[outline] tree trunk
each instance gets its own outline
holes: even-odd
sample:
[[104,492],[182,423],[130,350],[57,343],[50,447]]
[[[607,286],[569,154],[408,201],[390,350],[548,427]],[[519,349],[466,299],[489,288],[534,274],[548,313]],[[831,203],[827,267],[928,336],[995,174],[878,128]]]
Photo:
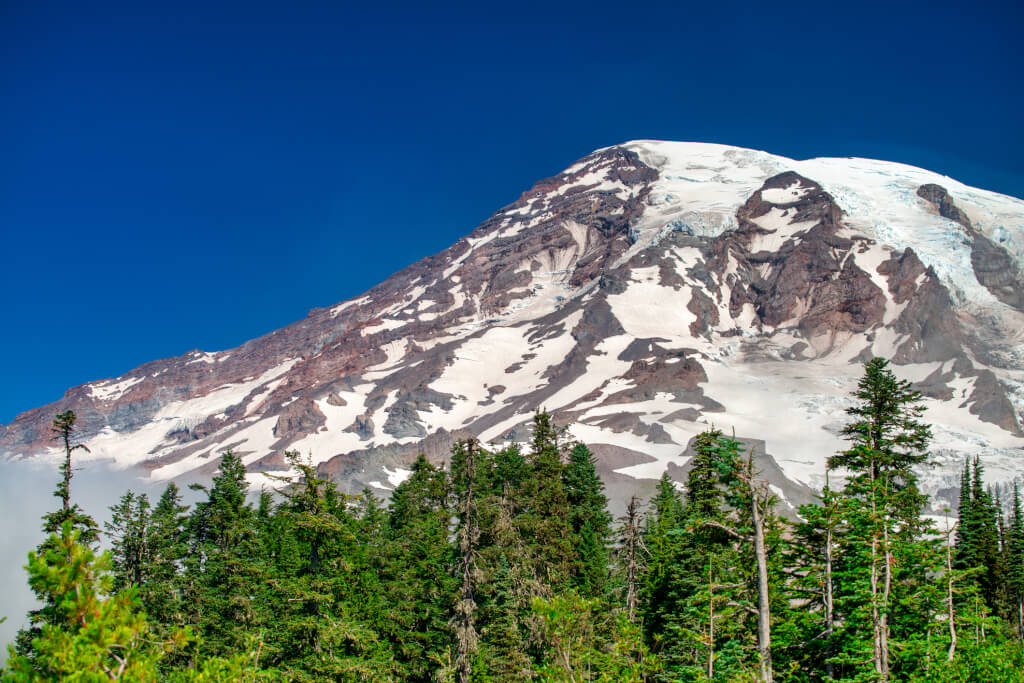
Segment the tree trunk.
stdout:
[[473,486],[475,475],[475,462],[477,442],[471,441],[466,444],[466,475],[467,485],[459,505],[462,523],[459,535],[459,544],[462,581],[460,599],[457,609],[459,622],[456,632],[456,673],[458,683],[469,683],[472,672],[472,655],[477,649],[478,636],[475,626],[475,617],[476,605],[473,591],[475,564],[476,542],[478,534]]
[[829,657],[826,661],[826,677],[830,680],[834,678],[833,665],[830,659],[834,617],[832,566],[832,522],[830,516],[827,521],[825,544],[825,581],[824,602],[826,623],[825,628],[827,643],[827,653]]
[[71,457],[72,449],[70,443],[70,437],[69,433],[65,431],[63,437],[66,453],[66,460],[63,474],[62,505],[63,512],[68,512],[70,505],[70,480],[72,475],[71,462]]
[[760,679],[765,683],[773,683],[773,675],[771,645],[770,605],[768,580],[767,555],[764,533],[764,521],[759,502],[760,495],[751,483],[753,524],[754,530],[754,546],[758,577],[758,644],[760,667]]
[[714,595],[713,591],[714,589],[712,568],[709,563],[709,617],[708,640],[709,647],[707,665],[707,676],[709,680],[713,680],[714,668],[714,611],[713,607]]
[[626,603],[628,619],[631,623],[635,623],[639,592],[638,587],[639,576],[642,568],[640,554],[643,550],[643,543],[639,525],[638,500],[634,495],[628,504],[624,533],[626,560]]
[[884,578],[882,600],[882,606],[879,629],[881,638],[882,672],[884,681],[889,679],[889,644],[888,613],[891,593],[893,560],[889,541],[888,528],[888,521],[887,516],[883,525],[884,563]]
[[955,625],[954,596],[953,587],[953,575],[952,571],[950,539],[947,534],[946,551],[947,577],[947,590],[948,612],[950,640],[950,645],[947,654],[947,661],[952,662],[954,657],[957,643],[957,635]]
[[875,486],[875,464],[871,463],[871,500],[872,514],[870,578],[873,639],[873,660],[875,671],[883,681],[888,677],[884,670],[882,651],[881,622],[879,609],[878,566],[877,493]]

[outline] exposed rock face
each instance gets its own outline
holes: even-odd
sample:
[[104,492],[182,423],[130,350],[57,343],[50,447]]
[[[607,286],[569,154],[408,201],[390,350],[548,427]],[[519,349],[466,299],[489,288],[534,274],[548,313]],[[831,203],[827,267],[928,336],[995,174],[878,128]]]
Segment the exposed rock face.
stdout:
[[988,289],[997,299],[1019,311],[1024,311],[1024,278],[1019,265],[1005,248],[995,243],[987,236],[973,227],[968,217],[955,203],[945,188],[936,184],[925,184],[918,189],[918,195],[934,205],[942,217],[952,220],[964,227],[971,240],[971,264],[978,281]]
[[616,494],[647,490],[663,471],[684,476],[690,440],[710,425],[732,429],[753,448],[761,469],[793,509],[809,498],[808,486],[820,483],[825,459],[843,445],[839,435],[863,359],[883,355],[925,392],[936,433],[938,467],[924,476],[930,491],[948,490],[965,453],[981,454],[993,479],[1020,470],[1024,392],[1024,303],[1019,264],[1024,235],[1024,202],[952,184],[956,199],[928,172],[866,160],[820,159],[796,161],[743,149],[681,143],[638,142],[596,151],[552,178],[542,180],[453,246],[406,268],[354,300],[311,312],[305,319],[234,349],[155,361],[120,377],[71,388],[60,402],[26,412],[0,430],[0,452],[26,457],[46,451],[54,412],[73,408],[94,455],[141,464],[159,479],[214,470],[219,452],[229,447],[242,455],[254,479],[285,471],[284,449],[295,449],[339,481],[344,491],[392,489],[418,452],[440,462],[456,439],[474,436],[493,443],[527,440],[532,412],[545,407],[597,452],[603,475]]
[[325,424],[327,418],[314,401],[308,398],[300,398],[284,406],[279,414],[277,422],[273,429],[273,435],[282,440],[290,440],[297,436],[302,436],[314,432]]

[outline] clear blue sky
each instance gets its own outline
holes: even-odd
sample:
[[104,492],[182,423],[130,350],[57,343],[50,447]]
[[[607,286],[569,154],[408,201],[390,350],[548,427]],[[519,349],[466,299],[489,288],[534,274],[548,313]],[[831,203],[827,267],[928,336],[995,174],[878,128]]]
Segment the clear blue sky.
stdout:
[[0,4],[0,269],[0,420],[58,398],[69,386],[122,373],[144,362],[189,351],[226,349],[363,291],[402,267],[449,245],[538,179],[555,173],[595,148],[639,138],[710,141],[758,148],[793,157],[868,156],[921,165],[989,189],[1024,197],[1021,14],[1011,3],[908,4],[764,2],[472,3],[465,5],[362,3],[126,3],[7,0]]

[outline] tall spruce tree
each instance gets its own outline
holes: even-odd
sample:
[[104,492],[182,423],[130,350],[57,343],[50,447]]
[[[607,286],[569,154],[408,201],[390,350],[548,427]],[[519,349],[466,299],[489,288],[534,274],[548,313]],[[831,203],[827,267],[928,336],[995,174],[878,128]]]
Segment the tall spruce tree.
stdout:
[[453,556],[449,533],[452,511],[450,503],[450,484],[447,472],[430,464],[421,454],[412,466],[410,476],[395,489],[392,495],[384,563],[381,567],[383,585],[390,602],[389,619],[380,624],[381,634],[391,642],[405,680],[427,682],[439,671],[451,671],[450,645],[452,638],[451,617],[459,595],[459,585],[452,570]]
[[611,538],[611,516],[607,510],[608,501],[605,494],[604,485],[597,473],[595,457],[587,446],[577,441],[569,451],[569,461],[564,470],[563,477],[569,508],[569,520],[576,557],[575,562],[577,569],[573,577],[573,585],[582,596],[592,598],[603,597],[607,589],[609,558],[608,548]]
[[843,491],[844,515],[851,526],[844,539],[845,567],[840,579],[844,584],[844,617],[850,624],[861,620],[871,625],[870,650],[858,653],[859,633],[848,630],[852,638],[846,644],[845,663],[852,666],[866,658],[872,665],[874,675],[881,680],[889,680],[895,667],[894,626],[899,628],[898,638],[911,638],[921,631],[920,617],[905,604],[914,585],[922,582],[931,565],[923,565],[928,525],[921,515],[927,498],[918,489],[914,467],[926,461],[931,429],[919,420],[922,411],[920,394],[911,388],[909,382],[896,378],[885,359],[875,358],[867,362],[854,396],[858,403],[846,411],[853,418],[842,431],[851,444],[847,450],[829,458],[828,468],[845,468],[849,475]]
[[620,523],[617,535],[617,548],[615,554],[615,572],[622,603],[625,609],[628,621],[636,623],[639,610],[642,578],[646,571],[649,553],[644,540],[639,499],[634,494],[627,504],[625,515],[619,519]]
[[174,482],[169,482],[149,515],[145,535],[147,552],[143,555],[142,580],[138,588],[140,600],[152,626],[158,633],[167,634],[185,625],[186,621],[183,594],[182,572],[188,547],[186,528],[188,506],[183,504],[181,491]]
[[568,587],[574,574],[576,551],[573,542],[568,494],[563,477],[566,468],[563,450],[565,430],[555,425],[550,414],[542,411],[534,414],[532,448],[528,456],[525,476],[518,491],[519,509],[514,521],[517,531],[524,544],[524,560],[537,583],[538,595],[542,596]]
[[150,549],[148,533],[151,529],[150,518],[150,505],[146,494],[137,495],[129,490],[122,496],[117,505],[110,507],[111,519],[103,525],[111,545],[114,570],[114,589],[119,590],[126,587],[140,587],[146,580],[145,571],[149,564]]
[[[62,552],[70,552],[77,543],[95,550],[99,537],[99,529],[94,519],[71,500],[71,482],[73,475],[72,454],[77,450],[90,451],[84,444],[74,444],[76,414],[72,411],[66,411],[57,415],[52,423],[52,435],[64,448],[65,457],[60,467],[61,478],[58,482],[54,496],[61,499],[61,505],[57,510],[44,514],[42,528],[46,537],[37,549],[37,556],[55,558]],[[16,639],[17,650],[21,655],[31,658],[35,652],[32,646],[33,640],[41,635],[41,627],[47,623],[54,624],[58,608],[53,591],[43,591],[29,584],[43,607],[29,612],[29,625],[18,632]],[[71,544],[64,542],[65,527],[74,532],[75,542]]]
[[456,541],[455,546],[457,579],[460,583],[458,599],[454,607],[455,666],[457,683],[469,683],[479,648],[479,635],[477,629],[477,599],[478,587],[483,578],[483,571],[479,565],[480,545],[480,518],[479,503],[481,478],[479,468],[483,465],[482,450],[478,441],[473,439],[456,442],[452,450],[451,465],[451,484],[456,520]]
[[193,658],[228,655],[247,649],[251,637],[258,635],[269,619],[266,595],[266,565],[256,538],[255,512],[246,499],[248,491],[245,468],[239,456],[229,450],[224,453],[210,487],[192,485],[195,489],[206,493],[206,499],[196,503],[188,520],[189,541],[190,547],[185,559],[185,576],[182,585],[188,610],[187,621],[195,626],[201,637]]
[[1008,538],[1005,552],[1007,568],[1007,583],[1009,590],[1011,607],[1013,614],[1011,620],[1016,626],[1018,639],[1024,642],[1024,512],[1018,483],[1015,481],[1013,487],[1013,495],[1010,521],[1007,534]]

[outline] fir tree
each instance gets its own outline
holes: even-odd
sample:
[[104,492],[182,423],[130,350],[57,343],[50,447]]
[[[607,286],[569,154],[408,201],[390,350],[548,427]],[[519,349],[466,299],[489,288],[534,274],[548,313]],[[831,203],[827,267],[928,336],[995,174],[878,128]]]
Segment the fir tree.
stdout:
[[[931,428],[921,422],[920,393],[911,389],[909,382],[897,379],[884,359],[875,358],[867,362],[855,395],[858,404],[846,410],[853,420],[842,429],[851,447],[828,460],[828,468],[846,468],[850,475],[843,490],[844,512],[851,526],[845,540],[849,551],[844,579],[847,584],[847,605],[867,606],[867,620],[872,629],[870,659],[876,676],[882,680],[889,680],[893,667],[892,629],[894,620],[910,615],[897,609],[912,583],[920,583],[928,568],[918,562],[927,525],[921,515],[926,499],[917,489],[917,478],[913,468],[926,460]],[[852,664],[861,656],[849,650],[845,660]],[[912,636],[915,626],[906,623],[904,634]]]
[[183,644],[189,635],[184,631],[176,633],[173,640],[161,643],[152,641],[146,621],[141,612],[134,590],[114,591],[110,554],[97,556],[89,546],[80,542],[81,534],[69,520],[64,522],[59,536],[52,534],[41,553],[29,552],[29,582],[35,593],[46,601],[45,617],[27,652],[17,652],[12,646],[4,681],[77,680],[116,680],[133,681],[156,680],[158,663],[169,649]]
[[145,570],[149,564],[150,551],[148,533],[151,529],[149,500],[145,494],[135,495],[130,489],[122,496],[117,505],[111,507],[111,520],[104,525],[106,533],[111,543],[114,568],[114,589],[119,590],[126,587],[139,587],[146,581]]
[[1024,516],[1018,482],[1014,481],[1010,523],[1008,527],[1007,540],[1005,552],[1007,571],[1007,581],[1012,613],[1011,621],[1016,625],[1018,639],[1024,642]]
[[536,595],[548,594],[568,587],[574,572],[576,550],[573,545],[568,494],[563,477],[565,470],[562,445],[563,430],[555,426],[550,415],[543,411],[534,415],[532,449],[527,459],[526,473],[517,494],[519,498],[519,509],[515,519],[516,531],[524,543],[522,559],[536,580],[540,591]]
[[621,519],[617,537],[619,547],[615,553],[617,576],[628,621],[635,623],[638,615],[642,578],[647,568],[647,558],[649,554],[644,539],[638,498],[634,494],[627,505],[626,513]]
[[79,542],[95,547],[99,536],[99,529],[92,517],[83,512],[77,504],[71,502],[71,481],[73,476],[72,455],[75,450],[91,451],[82,443],[73,444],[76,420],[76,414],[69,410],[57,415],[52,424],[52,434],[65,450],[65,457],[60,467],[61,478],[53,495],[61,499],[61,508],[45,515],[43,529],[46,534],[57,534],[62,528],[65,522],[71,522],[73,528],[79,531]]
[[480,455],[482,450],[475,439],[456,443],[452,450],[451,467],[452,489],[456,519],[456,557],[457,577],[460,583],[459,596],[454,609],[455,660],[456,678],[459,683],[469,683],[479,644],[479,635],[477,631],[477,588],[482,578],[482,572],[478,566],[480,546],[480,520],[478,495]]
[[[94,549],[98,541],[99,531],[96,522],[75,503],[71,502],[71,481],[73,476],[72,455],[75,450],[90,451],[82,444],[73,444],[76,418],[74,411],[66,411],[56,416],[52,424],[52,434],[64,448],[65,458],[60,467],[61,476],[53,496],[61,499],[61,507],[54,511],[43,515],[43,531],[47,536],[37,549],[37,555],[51,557],[53,552],[59,553],[71,549],[71,545],[58,541],[63,536],[65,525],[75,532],[75,543],[82,544]],[[31,586],[38,600],[43,603],[43,608],[29,612],[29,626],[19,631],[16,640],[17,651],[25,657],[33,656],[32,640],[41,635],[41,627],[48,623],[52,624],[57,605],[52,604],[53,592],[40,593],[35,586]]]
[[435,671],[450,668],[451,616],[458,597],[458,585],[452,571],[452,549],[449,543],[449,526],[451,517],[449,480],[445,471],[432,466],[422,454],[412,466],[411,475],[393,491],[391,504],[386,557],[381,569],[385,593],[389,598],[389,620],[380,624],[381,632],[392,643],[396,658],[403,667],[405,680],[428,682]]
[[608,547],[611,536],[611,517],[607,510],[607,498],[604,491],[604,485],[597,473],[594,457],[590,450],[582,443],[575,443],[569,453],[569,461],[563,472],[563,480],[567,494],[572,541],[576,551],[575,563],[578,569],[573,578],[572,584],[583,597],[602,597],[606,591],[609,558]]
[[207,494],[207,499],[196,504],[188,520],[189,550],[186,556],[186,574],[183,583],[185,605],[188,609],[187,622],[196,626],[203,637],[193,657],[227,655],[245,649],[252,635],[257,633],[268,620],[265,575],[266,567],[257,542],[254,510],[246,501],[248,489],[244,466],[237,455],[228,450],[222,456],[219,468],[210,488],[197,485],[192,487]]

